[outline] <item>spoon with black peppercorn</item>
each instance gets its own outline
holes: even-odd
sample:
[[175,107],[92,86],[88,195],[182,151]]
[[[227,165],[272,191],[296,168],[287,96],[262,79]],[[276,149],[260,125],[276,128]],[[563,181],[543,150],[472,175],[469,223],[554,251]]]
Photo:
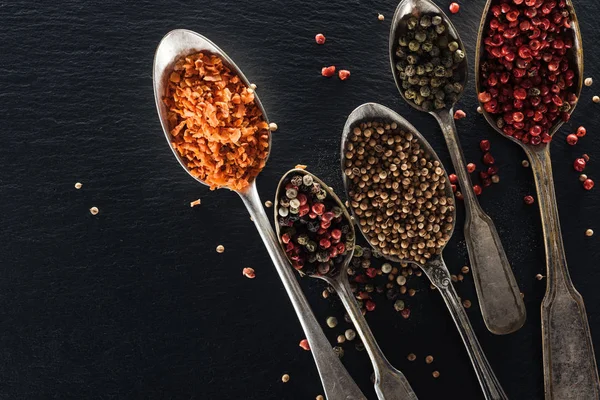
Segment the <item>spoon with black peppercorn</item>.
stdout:
[[[483,13],[478,36],[475,71],[477,94],[489,92],[484,83],[490,82],[490,76],[495,74],[493,54],[488,55],[487,44],[496,46],[511,39],[488,30],[493,19],[495,25],[505,21],[509,13],[519,15],[520,26],[526,29],[519,33],[528,35],[519,51],[530,60],[518,58],[528,78],[521,82],[512,79],[514,75],[503,70],[505,79],[493,85],[502,91],[505,83],[511,91],[517,85],[522,88],[524,108],[529,108],[534,114],[534,118],[526,118],[523,122],[533,125],[522,130],[525,134],[516,135],[512,127],[504,119],[505,113],[499,113],[496,117],[487,110],[494,111],[493,103],[481,103],[483,115],[488,122],[498,133],[519,145],[529,158],[535,181],[538,196],[546,258],[547,289],[541,307],[544,379],[546,399],[600,399],[600,384],[589,325],[583,299],[572,283],[568,270],[561,230],[553,178],[550,145],[553,136],[574,111],[581,92],[583,80],[583,57],[582,40],[579,25],[572,2],[568,0],[545,2],[540,7],[529,0],[519,4],[515,1],[504,3],[497,19],[492,9],[494,5],[500,7],[500,3],[488,0]],[[561,96],[553,102],[564,102],[561,116],[555,113],[555,124],[549,128],[547,133],[542,131],[541,124],[552,112],[542,112],[547,107],[545,102],[540,100],[549,86],[557,86],[550,91]],[[535,53],[541,44],[553,40],[550,51],[562,55],[558,66],[567,68],[556,70],[558,83],[565,86],[552,85],[550,63],[535,64],[540,55],[549,61],[555,56],[546,50],[547,54]],[[555,31],[542,38],[545,30],[535,26],[541,26],[548,17],[552,17],[554,26],[560,28],[559,32]],[[547,68],[543,75],[539,74],[537,68]],[[525,80],[530,87],[525,91]],[[478,96],[480,102],[484,96]]]
[[416,400],[417,398],[405,376],[391,365],[384,355],[377,343],[354,297],[349,284],[347,271],[354,252],[355,242],[355,232],[351,218],[341,201],[327,185],[314,175],[302,169],[292,169],[282,177],[277,188],[274,206],[274,214],[277,237],[291,264],[300,274],[323,280],[332,286],[341,299],[370,357],[374,371],[375,379],[374,385],[378,398],[382,400]]
[[[281,250],[263,207],[257,190],[255,178],[245,189],[235,192],[241,197],[253,220],[281,279],[312,349],[312,352],[327,398],[331,400],[367,400],[332,349],[293,273],[288,266],[285,253]],[[205,37],[189,30],[178,29],[168,33],[161,41],[156,51],[153,68],[153,82],[155,101],[159,117],[167,142],[171,143],[168,110],[163,100],[168,81],[176,60],[184,56],[202,51],[217,55],[242,81],[248,88],[251,84],[239,68],[227,54]],[[174,148],[170,146],[179,164],[197,181],[206,185],[201,179],[191,174],[185,162]],[[265,121],[268,122],[267,114],[256,94],[255,101],[260,110]],[[269,150],[271,147],[271,138],[269,134]]]
[[[392,20],[389,44],[389,54],[392,71],[396,85],[403,99],[415,109],[429,113],[435,117],[441,127],[464,198],[466,215],[464,233],[483,319],[489,331],[495,334],[509,334],[521,328],[526,320],[526,311],[522,297],[493,221],[482,209],[472,188],[473,187],[459,140],[453,116],[453,107],[463,94],[468,74],[468,67],[464,46],[456,29],[442,10],[430,0],[404,0],[399,3]],[[414,90],[420,86],[419,94]],[[422,63],[415,68],[415,63]]]
[[476,337],[465,311],[451,282],[451,277],[442,257],[442,251],[452,234],[455,220],[455,202],[448,176],[435,152],[421,134],[401,116],[388,108],[376,103],[367,103],[360,106],[349,115],[342,133],[341,165],[344,184],[351,210],[359,229],[371,247],[388,260],[396,262],[408,262],[418,265],[439,290],[457,327],[472,363],[486,399],[507,399]]

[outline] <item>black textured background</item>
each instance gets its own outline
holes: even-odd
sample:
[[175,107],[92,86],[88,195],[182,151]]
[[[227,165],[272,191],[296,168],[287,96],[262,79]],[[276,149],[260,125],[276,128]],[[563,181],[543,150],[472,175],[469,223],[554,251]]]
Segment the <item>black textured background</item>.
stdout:
[[[363,102],[377,101],[398,111],[423,132],[448,167],[449,159],[440,130],[432,117],[417,113],[399,99],[388,65],[387,48],[389,25],[396,3],[390,0],[268,1],[63,1],[32,2],[20,1],[0,2],[0,125],[2,129],[0,192],[0,399],[313,399],[322,391],[311,354],[296,346],[304,334],[257,233],[238,197],[229,191],[210,192],[190,178],[173,159],[159,126],[153,99],[151,69],[154,51],[161,37],[173,28],[188,28],[208,36],[231,55],[255,84],[272,121],[279,123],[270,160],[257,182],[264,201],[272,197],[280,175],[300,162],[342,192],[337,160],[340,131],[349,112]],[[500,169],[501,182],[483,193],[481,205],[494,218],[528,307],[527,325],[516,334],[497,338],[486,331],[476,302],[468,312],[493,367],[511,399],[541,399],[543,394],[539,308],[546,285],[533,277],[544,270],[544,250],[537,206],[523,206],[522,197],[535,191],[530,170],[521,168],[522,150],[493,132],[476,110],[472,73],[467,92],[459,105],[469,116],[457,124],[468,161],[480,162],[479,139],[489,138]],[[599,149],[597,109],[591,100],[599,86],[596,0],[576,1],[586,49],[586,76],[597,76],[597,85],[586,89],[570,125],[563,128],[553,146],[554,171],[566,249],[573,281],[584,297],[595,344],[600,345],[600,294],[597,289],[600,226],[595,226],[599,188],[585,193],[570,164],[585,151],[592,156],[587,175],[597,178]],[[429,290],[423,277],[417,296],[408,300],[414,313],[405,321],[384,301],[367,317],[388,359],[405,373],[420,398],[481,399],[480,390],[458,334],[438,294]],[[473,64],[476,33],[484,1],[463,1],[461,12],[453,18],[468,48],[469,63]],[[346,345],[345,364],[369,397],[374,399],[367,356]],[[320,320],[335,314],[343,321],[340,303],[321,299],[322,283],[309,280],[303,284]],[[444,253],[447,263],[455,274],[467,261],[460,220],[454,238]],[[352,70],[352,78],[345,82],[320,77],[320,67],[332,64]],[[575,147],[566,146],[563,135],[584,123],[590,133]],[[456,288],[462,297],[476,301],[471,275]],[[243,267],[254,266],[258,278],[249,281],[240,274]],[[327,37],[326,46],[317,46],[312,37],[322,31]],[[332,340],[347,327],[343,322],[336,330],[326,329]],[[598,234],[590,239],[583,235],[587,227],[597,228]],[[190,209],[189,201],[202,197],[202,206]],[[287,371],[292,380],[284,386],[279,378]],[[413,351],[419,359],[411,364],[405,357]],[[423,363],[427,353],[435,356],[433,365]],[[227,249],[221,256],[213,250],[219,243]],[[101,214],[91,217],[89,207],[98,206]],[[442,373],[438,380],[430,377],[434,368]],[[72,188],[76,181],[84,182],[81,191]],[[387,17],[382,23],[376,19],[379,11]],[[450,0],[438,0],[446,8]]]

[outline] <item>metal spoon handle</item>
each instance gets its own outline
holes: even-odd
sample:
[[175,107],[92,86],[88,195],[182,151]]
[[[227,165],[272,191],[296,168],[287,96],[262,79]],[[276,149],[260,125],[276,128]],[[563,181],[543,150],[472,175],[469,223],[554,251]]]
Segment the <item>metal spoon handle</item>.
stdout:
[[435,115],[442,129],[459,182],[464,198],[466,216],[464,233],[475,284],[484,321],[489,331],[495,334],[506,334],[514,332],[522,327],[526,318],[526,309],[514,276],[495,226],[492,220],[482,209],[473,190],[469,174],[466,168],[466,162],[460,145],[451,109],[450,113],[443,111]]
[[372,363],[375,375],[375,388],[377,395],[380,400],[417,400],[417,397],[404,375],[392,366],[386,358],[377,343],[353,295],[349,285],[347,276],[342,276],[346,271],[342,271],[340,275],[334,279],[326,279],[335,289],[342,301],[356,329],[364,344]]
[[481,347],[469,321],[468,317],[452,285],[449,272],[442,258],[441,257],[425,265],[423,269],[431,281],[439,290],[448,308],[460,334],[472,363],[484,395],[487,400],[491,400],[508,399],[493,371]]
[[544,366],[545,392],[546,400],[583,399],[600,399],[600,386],[592,341],[586,312],[582,297],[574,287],[569,275],[562,238],[552,172],[549,146],[539,151],[526,150],[530,160],[536,184],[543,231],[547,268],[547,288],[541,309]]
[[323,386],[327,400],[366,400],[366,398],[332,349],[332,347],[313,313],[289,264],[277,241],[276,237],[263,208],[255,183],[253,183],[245,193],[239,193],[253,220],[281,279],[298,317],[310,346]]

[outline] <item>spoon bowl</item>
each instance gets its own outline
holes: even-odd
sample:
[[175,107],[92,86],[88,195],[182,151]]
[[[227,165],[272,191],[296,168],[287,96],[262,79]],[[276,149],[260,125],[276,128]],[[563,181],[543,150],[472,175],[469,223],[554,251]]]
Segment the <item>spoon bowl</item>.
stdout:
[[395,52],[400,36],[408,32],[407,24],[407,20],[410,16],[414,16],[418,18],[424,15],[438,15],[442,17],[447,26],[449,35],[458,43],[461,50],[465,51],[464,45],[455,27],[440,7],[431,1],[427,0],[403,0],[398,5],[393,16],[389,38],[389,54],[391,70],[397,87],[403,99],[414,108],[423,112],[429,112],[433,114],[443,112],[453,108],[454,104],[459,101],[463,94],[468,80],[468,64],[467,57],[462,61],[458,70],[458,74],[460,78],[459,83],[463,85],[463,90],[459,93],[455,102],[445,109],[434,111],[428,111],[406,98],[402,89],[401,91],[402,83],[395,69]]
[[[279,200],[284,195],[285,187],[291,175],[310,175],[314,182],[318,183],[342,211],[342,217],[347,223],[352,234],[351,247],[345,256],[340,268],[327,274],[314,273],[308,276],[323,280],[332,286],[342,301],[369,355],[373,366],[375,377],[375,390],[380,400],[416,400],[417,398],[409,383],[401,372],[393,367],[385,357],[377,343],[356,301],[349,284],[347,270],[354,253],[355,235],[354,226],[350,215],[342,202],[330,187],[313,174],[303,169],[292,169],[282,176],[276,191],[274,206],[274,215],[277,237],[282,250],[285,245],[281,239],[281,228],[278,222],[279,214]],[[299,272],[304,275],[301,270]]]
[[[490,125],[500,134],[521,146],[529,158],[535,181],[543,232],[543,237],[546,255],[546,275],[547,287],[541,308],[544,381],[546,400],[569,399],[600,399],[600,386],[592,339],[583,298],[575,288],[570,278],[563,243],[553,178],[550,151],[550,142],[537,145],[526,144],[504,133],[496,124],[493,116],[485,111],[482,106],[483,115]],[[571,88],[579,100],[583,83],[583,51],[581,34],[576,14],[571,0],[565,0],[570,13],[573,45],[566,55],[576,75],[575,84]],[[491,19],[490,8],[494,1],[488,0],[485,7],[479,30],[476,57],[476,83],[477,93],[481,93],[481,67],[485,54],[483,34]],[[552,137],[560,128],[564,122],[561,118],[548,132]],[[577,104],[576,102],[568,112],[572,114]]]
[[[411,259],[403,259],[385,254],[378,249],[384,258],[396,262],[408,262],[418,265],[425,273],[431,281],[439,290],[446,304],[463,340],[486,399],[507,399],[475,335],[462,305],[451,283],[450,274],[443,260],[441,253],[442,247],[439,254],[433,257],[424,264],[418,263]],[[341,160],[342,172],[346,168],[344,164],[346,143],[350,134],[354,128],[362,122],[377,121],[390,123],[394,122],[403,130],[409,132],[418,139],[421,145],[431,156],[433,160],[440,161],[434,150],[420,133],[405,119],[393,111],[379,104],[373,103],[366,103],[355,109],[349,116],[344,127],[342,135]],[[449,198],[454,199],[447,172],[442,168],[447,183],[446,194]],[[343,172],[342,173],[345,189],[348,198],[350,185],[349,181]],[[369,239],[359,226],[360,231],[369,245],[371,245]],[[358,220],[353,208],[350,208],[354,218]],[[452,224],[451,236],[454,229],[455,217]],[[455,209],[452,214],[455,216]]]
[[448,35],[459,44],[459,48],[466,53],[464,45],[456,29],[446,14],[430,0],[401,0],[395,12],[390,30],[389,51],[390,64],[396,85],[403,99],[415,109],[429,113],[436,118],[442,130],[464,199],[466,215],[464,233],[483,319],[489,331],[496,334],[507,334],[522,328],[526,318],[525,306],[496,228],[492,220],[482,209],[475,194],[460,143],[453,116],[453,108],[457,101],[461,98],[468,80],[468,69],[467,56],[459,65],[457,71],[463,88],[457,95],[456,101],[442,109],[428,111],[407,99],[402,88],[402,84],[395,67],[395,51],[400,36],[407,32],[407,21],[411,16],[434,15],[440,16],[447,27]]
[[[281,251],[264,209],[256,187],[256,179],[253,179],[247,187],[237,192],[246,206],[282,281],[311,347],[313,356],[327,397],[331,399],[350,400],[367,400],[331,348],[328,340],[318,322],[295,277],[288,267],[285,253]],[[166,140],[170,144],[170,129],[163,97],[166,93],[169,75],[178,59],[184,56],[202,51],[207,51],[220,57],[226,65],[249,87],[250,83],[240,69],[227,54],[205,37],[189,30],[178,29],[168,33],[161,41],[156,51],[153,68],[153,84],[156,107]],[[176,158],[185,171],[199,183],[206,183],[192,175],[174,148],[170,146]],[[268,123],[267,115],[257,95],[254,100],[262,112],[264,120]],[[269,152],[271,147],[271,138],[269,134]]]

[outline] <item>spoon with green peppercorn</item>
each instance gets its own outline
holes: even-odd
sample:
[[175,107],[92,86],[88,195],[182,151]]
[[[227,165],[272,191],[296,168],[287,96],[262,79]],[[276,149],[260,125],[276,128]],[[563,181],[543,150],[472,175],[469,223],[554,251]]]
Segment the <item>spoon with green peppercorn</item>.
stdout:
[[506,399],[504,392],[483,352],[465,311],[451,282],[451,277],[442,257],[442,252],[454,229],[455,213],[455,202],[449,179],[435,152],[419,132],[401,116],[388,108],[376,103],[366,103],[354,110],[347,119],[342,135],[341,162],[344,183],[351,211],[360,231],[372,248],[390,261],[414,263],[420,267],[439,290],[461,335],[486,399]]
[[378,398],[382,400],[417,400],[416,396],[404,375],[390,364],[379,347],[355,299],[349,284],[347,271],[354,252],[355,244],[355,232],[351,218],[343,204],[331,189],[316,176],[302,169],[292,169],[283,176],[277,188],[274,206],[274,214],[277,237],[291,264],[300,274],[324,280],[333,287],[341,299],[370,357],[375,373],[375,388]]
[[[262,205],[256,186],[256,182],[254,178],[245,189],[235,192],[241,197],[253,220],[284,286],[312,349],[312,354],[320,376],[327,399],[337,400],[365,400],[366,398],[334,352],[332,350],[328,340],[317,320],[292,271],[288,268],[285,254],[281,250]],[[155,53],[153,69],[153,83],[156,106],[163,132],[177,160],[187,173],[200,183],[207,184],[192,174],[176,150],[171,147],[171,142],[168,109],[162,99],[176,60],[184,56],[202,51],[217,55],[240,79],[248,88],[251,84],[240,69],[226,53],[205,37],[189,30],[179,29],[170,32],[162,39]],[[256,93],[255,101],[262,113],[264,119],[268,124],[268,117]],[[271,138],[269,137],[269,149],[271,149]]]
[[493,221],[482,209],[473,190],[471,181],[459,140],[453,116],[453,107],[463,94],[468,74],[468,66],[464,46],[455,28],[443,11],[429,0],[403,0],[397,7],[391,24],[389,51],[392,73],[401,96],[415,109],[429,113],[435,117],[443,132],[464,198],[466,214],[464,233],[481,310],[487,329],[496,334],[507,334],[522,328],[526,318],[526,311],[522,297]]
[[[492,7],[500,7],[500,3],[488,0],[483,13],[478,36],[475,71],[476,88],[484,117],[498,133],[519,145],[529,158],[537,190],[546,257],[547,279],[547,288],[541,307],[544,379],[546,399],[600,399],[600,384],[592,339],[583,298],[574,286],[569,274],[560,225],[559,213],[554,185],[550,147],[553,136],[570,117],[576,107],[583,85],[583,56],[582,39],[579,24],[572,2],[568,0],[546,2],[539,8],[532,7],[526,2],[519,4],[513,1],[502,5],[506,8],[499,13]],[[512,45],[513,38],[491,34],[492,22],[504,24],[509,13],[518,15],[522,28],[513,39],[523,42],[519,52],[530,60],[517,58],[527,79],[518,82],[513,74],[505,74],[505,81],[496,82],[494,88],[501,90],[507,87],[513,92],[513,97],[519,97],[522,103],[520,111],[533,113],[535,117],[524,119],[517,130],[503,118],[509,115],[495,111],[504,109],[504,104],[491,97],[489,83],[495,78],[498,62],[486,43],[494,44],[488,37],[495,36],[506,45]],[[541,30],[534,26],[543,18],[551,19],[553,32],[540,41]],[[560,63],[560,69],[550,70],[550,63],[540,63],[540,56]],[[559,96],[550,103],[543,101],[544,95],[549,96],[548,87],[553,95]],[[542,42],[549,45],[544,52],[538,52],[537,45]],[[516,96],[515,85],[520,87],[521,95]],[[550,112],[548,105],[555,108],[554,113]],[[555,78],[556,84],[548,78]]]

